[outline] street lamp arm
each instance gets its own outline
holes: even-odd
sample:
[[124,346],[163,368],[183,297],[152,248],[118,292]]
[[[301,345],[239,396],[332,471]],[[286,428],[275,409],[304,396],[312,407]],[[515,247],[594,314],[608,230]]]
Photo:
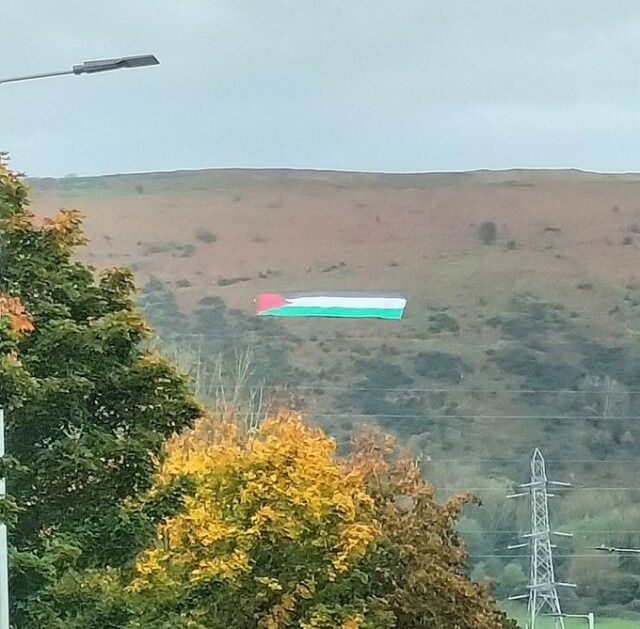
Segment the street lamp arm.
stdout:
[[0,84],[31,80],[34,79],[46,78],[67,75],[74,74],[74,70],[67,71],[63,71],[40,74],[30,75],[21,76],[4,79],[0,79]]
[[152,66],[159,65],[158,59],[153,55],[139,55],[119,58],[87,61],[74,66],[71,70],[32,75],[28,75],[4,79],[0,79],[0,84],[8,83],[75,74],[73,75],[92,74],[120,69]]

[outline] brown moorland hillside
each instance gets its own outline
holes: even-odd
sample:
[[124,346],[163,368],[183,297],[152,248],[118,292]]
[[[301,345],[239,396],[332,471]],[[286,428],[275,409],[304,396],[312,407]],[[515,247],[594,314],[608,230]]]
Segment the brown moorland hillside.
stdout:
[[[542,447],[552,474],[575,482],[555,506],[555,522],[578,532],[558,569],[561,577],[583,580],[606,569],[584,569],[584,553],[571,556],[573,550],[601,544],[640,546],[640,491],[638,487],[640,423],[640,174],[606,175],[572,171],[513,171],[400,175],[278,170],[214,170],[31,180],[34,210],[43,214],[67,205],[83,210],[91,242],[84,256],[95,266],[130,265],[143,288],[140,302],[173,356],[180,357],[197,378],[218,373],[217,355],[233,363],[249,347],[252,354],[252,392],[264,384],[266,393],[284,384],[298,405],[345,443],[358,421],[375,421],[398,435],[422,460],[426,474],[445,494],[470,488],[483,497],[485,508],[466,519],[475,576],[495,576],[499,595],[507,595],[526,572],[526,562],[495,554],[528,527],[526,511],[504,506],[508,485],[526,480],[532,448]],[[312,319],[267,320],[253,316],[253,300],[259,292],[284,290],[403,290],[409,298],[402,322]],[[493,222],[497,237],[487,245],[479,235],[482,224]],[[625,569],[606,564],[614,590]],[[611,593],[604,587],[593,604],[605,608]],[[629,606],[636,596],[631,590],[616,600]]]
[[[412,307],[423,301],[463,303],[513,290],[542,291],[598,318],[598,304],[606,308],[608,287],[637,281],[640,271],[637,267],[640,234],[630,246],[621,244],[640,224],[640,175],[602,175],[573,171],[515,171],[401,175],[300,171],[214,170],[31,181],[35,209],[44,213],[64,205],[79,206],[86,215],[91,242],[90,257],[97,264],[133,264],[141,276],[153,273],[172,285],[186,278],[192,285],[179,292],[179,302],[189,310],[202,296],[217,292],[229,306],[251,311],[253,295],[262,290],[293,288],[372,288],[406,290]],[[484,247],[475,234],[483,221],[495,221],[499,238],[494,247]],[[589,280],[599,288],[586,299],[575,284]],[[215,243],[199,242],[197,236],[206,232],[215,235]],[[220,288],[217,282],[242,277],[250,279]],[[192,255],[184,255],[179,246],[195,245]],[[515,241],[515,251],[506,250],[508,241]]]
[[[85,212],[91,243],[87,257],[98,266],[124,264],[134,267],[142,284],[153,275],[173,291],[182,311],[191,313],[202,299],[217,295],[227,307],[252,315],[254,297],[259,291],[363,289],[404,290],[410,300],[402,323],[318,320],[286,321],[281,327],[301,340],[322,339],[325,344],[299,343],[291,357],[294,367],[309,371],[312,385],[349,383],[348,368],[355,354],[376,351],[388,342],[405,354],[427,349],[466,355],[474,369],[463,375],[465,388],[519,387],[486,359],[485,350],[500,339],[488,322],[513,310],[513,297],[531,294],[545,303],[561,305],[578,320],[590,339],[623,345],[635,342],[635,322],[624,302],[639,280],[640,175],[603,175],[574,171],[518,171],[396,175],[301,171],[213,170],[31,181],[35,211],[47,213],[61,206],[77,206]],[[511,403],[501,399],[483,400],[478,415],[517,415]],[[487,220],[496,223],[498,239],[488,247],[478,238],[478,227]],[[433,312],[454,318],[455,324],[433,334]],[[314,394],[311,409],[327,413],[328,402]],[[510,431],[500,430],[506,448],[518,450]],[[413,375],[413,386],[433,386],[433,381],[422,382]],[[556,348],[569,343],[567,338],[554,338]]]
[[[353,363],[354,355],[377,351],[389,342],[404,355],[427,349],[466,355],[474,370],[462,375],[466,389],[517,388],[522,382],[509,383],[504,373],[488,362],[485,352],[501,339],[489,321],[511,314],[514,298],[525,295],[565,308],[591,338],[603,343],[632,344],[637,340],[634,313],[626,305],[640,278],[640,175],[604,175],[573,171],[515,171],[401,175],[277,170],[212,170],[31,181],[35,211],[48,213],[62,206],[76,206],[85,213],[91,243],[86,256],[96,266],[131,265],[142,283],[156,276],[174,293],[179,308],[190,314],[204,298],[219,297],[227,307],[252,317],[254,296],[261,291],[366,289],[405,291],[408,297],[406,316],[402,323],[320,320],[285,321],[279,328],[301,340],[290,357],[295,367],[309,371],[314,387],[332,381],[350,385],[347,364]],[[518,414],[510,403],[483,399],[478,415]],[[479,225],[489,220],[496,224],[497,240],[487,247],[478,236]],[[328,411],[319,394],[306,402],[319,413]],[[433,326],[434,314],[454,319],[454,325]],[[500,430],[510,450],[514,450],[513,434]],[[556,350],[571,340],[555,337]],[[416,378],[413,386],[434,386]]]

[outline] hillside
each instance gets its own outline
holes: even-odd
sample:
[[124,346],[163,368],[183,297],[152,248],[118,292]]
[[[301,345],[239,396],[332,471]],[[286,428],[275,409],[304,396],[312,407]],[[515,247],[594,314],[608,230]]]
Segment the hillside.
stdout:
[[[88,216],[88,228],[93,237],[91,256],[99,263],[133,262],[141,273],[160,273],[169,284],[187,278],[193,286],[181,291],[179,302],[189,309],[220,280],[247,277],[251,279],[220,292],[229,306],[251,310],[251,297],[266,286],[307,285],[333,287],[336,283],[381,288],[393,287],[408,291],[415,307],[418,299],[466,304],[499,288],[500,296],[507,290],[544,290],[551,297],[569,297],[575,307],[595,312],[594,303],[605,304],[608,296],[575,294],[576,282],[586,278],[601,285],[632,283],[639,272],[633,268],[638,248],[622,246],[622,239],[640,225],[640,175],[598,175],[572,171],[520,171],[414,175],[382,175],[293,171],[227,171],[186,172],[32,181],[36,208],[45,211],[63,204],[81,205]],[[496,248],[482,247],[476,236],[477,225],[488,220],[496,222],[501,237]],[[216,236],[215,247],[198,241],[199,230],[208,230]],[[343,262],[339,283],[325,270]],[[517,242],[517,252],[503,253],[509,239]],[[186,244],[197,246],[191,256],[178,249]],[[266,282],[258,275],[271,272],[280,275]]]
[[[599,543],[640,546],[640,492],[637,488],[640,438],[640,175],[600,175],[575,171],[519,171],[398,175],[321,172],[228,170],[30,180],[35,212],[48,213],[62,206],[75,206],[87,214],[88,260],[97,266],[130,265],[144,287],[140,302],[170,353],[197,376],[203,394],[232,374],[239,359],[250,355],[251,371],[244,394],[260,391],[264,398],[283,387],[301,409],[330,429],[343,444],[358,420],[376,421],[402,438],[423,461],[426,475],[445,493],[471,488],[485,498],[486,508],[464,520],[477,575],[496,575],[500,595],[508,595],[523,583],[526,564],[501,552],[527,525],[526,508],[505,506],[504,497],[511,483],[526,481],[530,453],[538,445],[548,459],[549,474],[575,483],[556,505],[553,519],[578,533],[561,554],[560,574],[580,581],[578,594],[601,606],[618,604],[630,609],[640,596],[636,567],[618,566],[615,559],[595,557],[584,549]],[[258,320],[253,315],[253,298],[263,290],[402,290],[409,297],[404,321]],[[589,581],[585,574],[609,574],[610,588]],[[481,224],[494,222],[497,238],[487,237],[478,236]]]

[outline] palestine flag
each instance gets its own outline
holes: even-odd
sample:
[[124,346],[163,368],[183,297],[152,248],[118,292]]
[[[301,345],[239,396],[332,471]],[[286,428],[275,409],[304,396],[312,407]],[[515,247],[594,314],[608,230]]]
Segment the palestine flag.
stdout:
[[315,317],[374,318],[398,320],[402,318],[406,300],[404,296],[396,293],[378,292],[330,292],[279,293],[261,293],[257,299],[257,315],[262,316]]

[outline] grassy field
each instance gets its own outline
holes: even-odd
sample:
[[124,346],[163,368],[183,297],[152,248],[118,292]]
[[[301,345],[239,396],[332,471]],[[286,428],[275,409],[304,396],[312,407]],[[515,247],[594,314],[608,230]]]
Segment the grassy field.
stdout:
[[[596,615],[595,622],[596,629],[638,629],[640,626],[640,621],[636,620],[627,620],[611,618],[600,618]],[[565,618],[565,629],[588,629],[588,619],[577,618]],[[526,627],[527,618],[526,611],[521,609],[513,609],[508,612],[511,617],[516,619],[522,628]],[[540,619],[536,625],[536,629],[556,629],[554,618]]]
[[[613,619],[602,619],[600,620],[596,618],[596,629],[638,629],[639,623],[636,621]],[[587,619],[575,619],[569,618],[565,620],[565,629],[584,629],[588,627]],[[539,623],[536,627],[536,629],[555,629],[554,621],[552,618]],[[524,622],[522,621],[520,626],[525,627]]]
[[[640,625],[638,621],[615,619],[598,619],[596,616],[595,629],[637,629]],[[565,621],[565,629],[586,629],[588,624],[586,619],[579,619],[567,618]],[[554,619],[545,619],[536,625],[536,629],[555,629]],[[525,627],[524,623],[526,619],[518,619],[521,627]]]

